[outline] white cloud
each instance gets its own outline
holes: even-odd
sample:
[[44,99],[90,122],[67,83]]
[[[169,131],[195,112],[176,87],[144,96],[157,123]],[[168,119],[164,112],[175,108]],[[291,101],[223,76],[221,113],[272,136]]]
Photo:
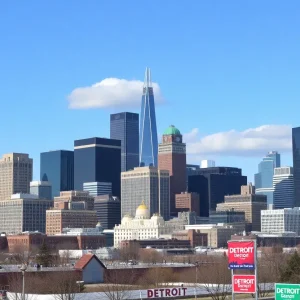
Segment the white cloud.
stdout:
[[264,125],[256,128],[252,128],[242,131],[231,130],[225,132],[221,132],[201,137],[198,127],[193,129],[188,133],[184,135],[184,140],[187,144],[187,154],[200,156],[203,155],[207,156],[214,155],[241,156],[260,156],[266,154],[268,151],[273,150],[281,152],[287,152],[291,151],[292,145],[292,127],[288,125]]
[[[69,104],[69,108],[76,109],[99,108],[103,108],[126,107],[130,106],[133,107],[141,105],[141,99],[143,88],[143,82],[138,80],[130,80],[114,78],[107,78],[99,82],[90,86],[84,87],[80,87],[73,90],[68,97]],[[156,83],[152,83],[154,91],[155,101],[157,103],[162,102],[163,99],[159,85]]]

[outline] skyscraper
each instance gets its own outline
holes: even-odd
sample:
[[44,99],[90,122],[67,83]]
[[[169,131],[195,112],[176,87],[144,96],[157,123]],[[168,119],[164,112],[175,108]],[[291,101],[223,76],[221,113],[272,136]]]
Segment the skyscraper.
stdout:
[[161,170],[168,170],[170,175],[170,210],[172,215],[176,215],[175,195],[186,191],[186,144],[182,142],[182,136],[179,130],[175,126],[171,125],[165,131],[162,138],[162,142],[159,146],[158,151],[158,168]]
[[74,189],[74,152],[67,150],[58,150],[54,151],[44,152],[40,154],[40,181],[49,181],[52,185],[52,197],[59,196],[61,191],[68,191]]
[[139,160],[140,166],[157,166],[158,144],[157,132],[156,121],[155,108],[153,88],[152,86],[151,79],[150,69],[146,68],[145,78],[143,90],[140,119],[140,131],[139,129],[140,137],[139,141],[140,143],[140,158]]
[[79,191],[83,191],[83,184],[89,182],[110,182],[112,185],[112,192],[113,196],[120,197],[121,167],[121,141],[112,139],[95,137],[79,140],[74,140],[74,188]]
[[14,153],[9,154],[4,154],[0,162],[0,200],[6,200],[10,199],[12,194],[23,193],[28,194],[30,189],[30,183],[32,179],[33,161],[28,154]]
[[52,199],[52,184],[48,181],[34,181],[30,182],[30,194],[35,195],[37,195],[39,199],[53,200]]
[[276,168],[280,167],[280,155],[277,151],[272,151],[267,154],[259,164],[258,167],[258,173],[255,174],[255,182],[256,194],[262,194],[267,196],[268,204],[268,205],[273,204],[273,182],[274,168]]
[[121,112],[123,113],[110,114],[110,138],[112,139],[121,140],[121,170],[122,172],[134,169],[134,167],[139,167],[139,115],[135,113],[127,112]]
[[294,202],[294,207],[300,207],[300,127],[297,127],[292,129],[292,133],[293,161],[294,183],[294,198],[295,204]]

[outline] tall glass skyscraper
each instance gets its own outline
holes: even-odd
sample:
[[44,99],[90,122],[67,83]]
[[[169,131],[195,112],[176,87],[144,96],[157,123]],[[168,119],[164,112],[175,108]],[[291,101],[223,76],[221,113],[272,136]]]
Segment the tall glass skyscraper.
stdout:
[[263,159],[259,164],[258,167],[258,173],[255,174],[255,184],[256,194],[262,194],[267,196],[267,203],[268,205],[273,204],[273,195],[274,191],[273,186],[273,182],[274,168],[279,168],[281,163],[280,162],[280,155],[279,153],[275,151],[270,151]]
[[137,113],[125,112],[120,113],[111,114],[110,119],[110,138],[122,141],[121,142],[121,170],[122,172],[135,169],[134,168],[139,166],[139,116]]
[[49,181],[52,185],[52,197],[60,196],[60,191],[68,191],[74,189],[74,152],[66,150],[58,150],[56,151],[52,151],[41,153],[40,158],[40,181]]
[[300,127],[295,127],[297,128],[292,128],[292,134],[293,154],[293,158],[294,186],[294,207],[300,207]]
[[139,160],[140,166],[157,166],[158,148],[158,142],[156,120],[153,87],[152,88],[150,69],[146,68],[145,78],[143,90],[140,119],[140,158]]

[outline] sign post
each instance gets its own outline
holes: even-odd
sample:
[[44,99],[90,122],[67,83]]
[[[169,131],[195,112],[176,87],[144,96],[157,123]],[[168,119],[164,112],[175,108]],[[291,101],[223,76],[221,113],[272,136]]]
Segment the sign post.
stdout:
[[275,300],[300,300],[300,284],[292,284],[280,283],[276,283],[275,286]]

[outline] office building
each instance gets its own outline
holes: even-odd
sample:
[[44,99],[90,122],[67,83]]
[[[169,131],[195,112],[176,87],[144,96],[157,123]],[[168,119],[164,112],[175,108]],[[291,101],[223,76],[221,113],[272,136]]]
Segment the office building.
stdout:
[[139,148],[139,162],[141,167],[146,166],[153,166],[157,167],[158,143],[157,131],[155,110],[155,106],[153,89],[151,79],[150,69],[146,68],[145,78],[143,90],[140,119],[139,138],[140,147]]
[[241,186],[247,184],[247,176],[242,176],[242,170],[238,168],[224,167],[214,167],[210,168],[201,168],[194,171],[195,175],[189,176],[188,185],[188,192],[197,192],[200,196],[200,217],[208,217],[210,211],[215,211],[218,203],[224,202],[224,195],[235,195],[240,193]]
[[200,169],[200,165],[187,164],[186,167],[186,185],[188,188],[188,177],[192,175],[197,175],[196,171]]
[[136,168],[132,171],[122,172],[121,179],[121,218],[128,214],[134,216],[137,207],[140,203],[142,198],[144,200],[147,207],[149,206],[150,214],[159,213],[167,221],[170,217],[170,197],[169,193],[170,189],[170,180],[169,171],[163,170],[158,170],[156,167],[140,167]]
[[68,191],[60,192],[60,194],[58,197],[54,197],[54,206],[58,208],[57,204],[60,203],[72,203],[74,208],[74,205],[76,205],[76,203],[84,203],[82,204],[84,205],[80,204],[76,207],[83,207],[83,209],[90,210],[94,210],[94,197],[89,194],[89,192],[85,191],[76,191],[72,190],[74,191]]
[[215,167],[215,161],[213,160],[202,160],[201,163],[201,168],[206,168]]
[[17,234],[21,233],[25,231],[34,231],[45,232],[46,224],[46,210],[53,206],[53,200],[44,200],[38,199],[38,195],[22,194],[15,194],[10,196],[10,198],[4,201],[0,201],[0,225],[1,231],[7,234]]
[[120,224],[121,218],[121,204],[120,199],[116,197],[109,194],[107,195],[103,195],[95,197],[94,206],[94,210],[96,211],[98,223],[99,221],[104,229],[113,229],[116,224]]
[[244,212],[245,214],[246,228],[247,232],[250,231],[260,231],[261,225],[261,211],[267,209],[267,195],[259,195],[255,194],[255,187],[250,184],[241,187],[241,191],[239,195],[235,195],[225,196],[225,202],[217,204],[217,211],[229,211]]
[[30,194],[37,195],[39,199],[53,200],[52,199],[52,185],[50,182],[46,181],[34,181],[30,182]]
[[241,223],[246,223],[245,218],[245,212],[243,211],[228,210],[226,211],[219,211],[211,212],[209,218],[209,224],[228,223],[226,224]]
[[292,139],[293,159],[293,166],[294,186],[294,207],[300,207],[300,127],[297,127],[292,129]]
[[16,153],[12,153],[8,154],[4,154],[0,161],[0,200],[9,200],[12,194],[23,193],[28,194],[30,190],[30,181],[32,181],[33,160],[29,156],[28,154]]
[[86,182],[88,183],[83,183],[83,191],[89,192],[90,195],[95,197],[96,196],[110,194],[112,194],[112,183],[110,182]]
[[272,205],[273,203],[273,182],[274,168],[276,168],[280,167],[280,155],[277,151],[272,151],[267,154],[259,164],[258,167],[258,173],[255,174],[255,182],[256,194],[262,194],[267,196],[268,204],[268,205]]
[[175,195],[176,209],[176,210],[181,212],[184,211],[195,212],[196,214],[196,216],[200,216],[200,199],[199,194],[195,193],[181,192],[183,193],[177,194]]
[[62,234],[64,228],[94,228],[97,223],[97,219],[96,212],[91,210],[84,210],[62,209],[50,209],[46,211],[46,234],[49,235]]
[[112,195],[120,197],[120,185],[121,163],[121,141],[112,139],[94,137],[94,138],[83,139],[74,141],[74,186],[76,190],[83,190],[83,184],[87,182],[110,182],[112,185]]
[[264,233],[279,234],[277,233],[293,232],[300,236],[300,209],[297,207],[293,208],[289,208],[270,210],[261,210],[261,232]]
[[158,151],[158,169],[163,170],[168,170],[170,177],[170,211],[173,216],[177,214],[175,199],[175,195],[186,191],[186,144],[182,140],[182,136],[179,130],[174,126],[172,125],[167,128],[163,134],[162,139],[162,143],[159,144]]
[[293,168],[291,167],[283,167],[279,168],[275,168],[274,170],[273,183],[274,197],[273,195],[274,205],[274,209],[291,208],[293,207],[294,203],[294,187]]
[[40,181],[49,181],[52,185],[52,197],[59,196],[61,191],[68,191],[74,189],[74,152],[66,150],[58,150],[54,151],[44,152],[40,154]]
[[120,113],[112,114],[110,116],[110,139],[121,140],[121,170],[122,172],[134,169],[134,168],[139,166],[139,116],[137,113],[125,112]]

